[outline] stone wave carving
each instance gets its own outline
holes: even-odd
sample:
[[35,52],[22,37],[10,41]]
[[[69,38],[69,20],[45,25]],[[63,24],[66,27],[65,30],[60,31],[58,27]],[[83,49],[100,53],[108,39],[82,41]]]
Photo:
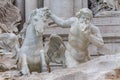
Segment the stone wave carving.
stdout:
[[19,9],[16,7],[11,3],[13,1],[9,0],[0,0],[0,23],[5,24],[6,25],[8,29],[7,28],[7,32],[18,32],[17,26],[20,24],[21,18]]

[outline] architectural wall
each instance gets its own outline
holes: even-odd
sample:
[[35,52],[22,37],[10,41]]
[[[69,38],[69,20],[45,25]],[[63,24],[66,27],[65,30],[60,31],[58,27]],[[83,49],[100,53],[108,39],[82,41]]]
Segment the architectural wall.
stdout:
[[49,7],[53,13],[54,13],[58,16],[64,18],[68,18],[74,15],[75,15],[76,12],[80,10],[78,9],[84,8],[82,7],[87,7],[88,6],[87,3],[89,1],[85,0],[44,0],[44,5],[45,7]]

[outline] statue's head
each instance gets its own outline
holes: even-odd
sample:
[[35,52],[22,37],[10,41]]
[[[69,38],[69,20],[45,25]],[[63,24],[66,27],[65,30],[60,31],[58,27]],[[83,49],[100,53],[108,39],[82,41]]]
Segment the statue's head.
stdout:
[[36,9],[31,12],[33,13],[31,13],[27,23],[28,25],[32,25],[35,29],[37,35],[39,35],[43,33],[46,25],[45,25],[48,18],[47,14],[48,10],[47,8],[39,8],[41,9]]
[[82,8],[81,10],[80,8],[80,11],[76,13],[76,17],[77,17],[84,20],[91,21],[93,17],[92,11],[90,9],[86,8]]

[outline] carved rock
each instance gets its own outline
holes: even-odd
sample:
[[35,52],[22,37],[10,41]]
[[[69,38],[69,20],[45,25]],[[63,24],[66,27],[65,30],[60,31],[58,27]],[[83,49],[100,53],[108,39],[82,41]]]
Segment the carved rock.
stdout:
[[21,23],[19,23],[21,19],[21,18],[19,9],[16,7],[11,3],[13,1],[9,0],[0,0],[0,23],[5,24],[7,27],[7,31],[10,32],[18,32],[17,26]]
[[18,78],[17,80],[25,80],[23,79],[30,80],[28,79],[37,80],[37,79],[40,80],[38,79],[43,80],[120,80],[120,54],[115,54],[117,55],[110,55],[102,56],[98,58],[92,60],[86,63],[79,65],[78,67],[65,69],[56,70],[50,73],[43,73],[41,74],[37,73],[33,73],[28,77],[23,76]]
[[0,72],[2,72],[13,69],[16,69],[18,67],[14,64],[16,64],[16,60],[14,59],[12,59],[13,54],[11,53],[0,53]]
[[62,38],[58,35],[56,34],[52,34],[50,37],[48,44],[46,45],[45,56],[46,60],[45,58],[47,65],[48,71],[51,72],[51,69],[49,63],[51,62],[60,64],[61,63],[62,63],[64,68],[65,66],[65,53],[66,47],[63,41],[62,42]]

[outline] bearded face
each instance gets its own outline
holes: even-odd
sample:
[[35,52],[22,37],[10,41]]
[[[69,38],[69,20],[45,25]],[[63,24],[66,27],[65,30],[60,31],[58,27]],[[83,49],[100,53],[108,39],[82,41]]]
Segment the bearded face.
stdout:
[[89,24],[91,21],[90,17],[85,15],[81,15],[81,17],[79,19],[80,23]]
[[87,8],[82,8],[84,9],[80,9],[80,11],[76,13],[76,17],[78,18],[81,23],[85,23],[86,24],[90,23],[93,17],[92,11],[91,10]]

